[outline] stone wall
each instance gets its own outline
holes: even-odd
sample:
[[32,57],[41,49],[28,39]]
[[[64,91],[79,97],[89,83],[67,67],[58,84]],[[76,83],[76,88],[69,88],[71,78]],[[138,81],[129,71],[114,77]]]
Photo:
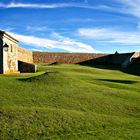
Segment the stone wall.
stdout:
[[118,54],[120,53],[110,54],[102,54],[80,53],[59,53],[41,52],[33,52],[33,59],[34,63],[47,63],[49,64],[57,62],[61,64],[82,64],[86,65],[91,64],[89,65],[96,64],[100,64],[118,65],[123,67],[127,67],[131,62],[131,59],[134,58],[140,57],[140,53],[139,52],[135,53],[136,52],[128,53],[124,53]]
[[108,54],[99,54],[83,53],[59,53],[43,52],[33,52],[33,59],[34,63],[48,63],[50,64],[56,62],[63,64],[73,64],[88,60],[89,60],[105,56]]
[[31,51],[18,47],[18,60],[29,63],[33,63],[33,55],[32,51]]

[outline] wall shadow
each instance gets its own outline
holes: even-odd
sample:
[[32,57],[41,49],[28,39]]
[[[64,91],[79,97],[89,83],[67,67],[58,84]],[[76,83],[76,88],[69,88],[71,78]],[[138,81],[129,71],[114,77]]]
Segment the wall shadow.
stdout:
[[56,73],[58,72],[52,71],[48,71],[50,72],[46,72],[40,75],[35,76],[26,78],[22,78],[16,79],[23,82],[44,82],[42,83],[46,82],[46,78],[49,74]]

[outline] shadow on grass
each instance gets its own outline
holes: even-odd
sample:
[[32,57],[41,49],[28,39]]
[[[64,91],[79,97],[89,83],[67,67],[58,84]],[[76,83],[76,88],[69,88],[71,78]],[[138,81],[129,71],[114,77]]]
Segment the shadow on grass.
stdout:
[[124,84],[132,84],[137,83],[137,81],[127,80],[119,80],[105,79],[96,79],[100,81],[110,82]]
[[130,64],[132,65],[130,65],[126,68],[122,68],[121,66],[117,65],[92,65],[94,64],[88,65],[84,64],[84,66],[86,66],[100,69],[113,70],[117,70],[122,72],[125,73],[137,76],[140,76],[140,64],[138,65]]
[[48,74],[53,74],[58,72],[52,71],[48,71],[50,72],[46,72],[40,75],[35,76],[26,78],[21,78],[23,79],[19,78],[21,79],[16,79],[23,82],[44,82],[46,80],[46,76],[50,75]]

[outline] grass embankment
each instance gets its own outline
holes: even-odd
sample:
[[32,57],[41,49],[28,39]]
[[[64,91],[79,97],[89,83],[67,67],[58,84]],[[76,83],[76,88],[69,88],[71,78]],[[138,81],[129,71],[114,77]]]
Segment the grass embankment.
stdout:
[[75,65],[59,65],[57,66],[39,66],[39,72],[31,75],[11,76],[0,75],[0,139],[7,140],[17,139],[22,140],[22,139],[31,140],[51,139],[76,140],[81,139],[85,140],[92,139],[97,140],[101,139],[106,140],[119,140],[140,139],[140,77],[126,74],[116,70],[108,70]]

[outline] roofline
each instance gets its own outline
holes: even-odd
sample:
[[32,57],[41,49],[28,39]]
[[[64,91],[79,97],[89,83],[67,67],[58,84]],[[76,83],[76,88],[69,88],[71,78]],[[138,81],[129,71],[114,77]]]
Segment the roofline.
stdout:
[[0,33],[4,35],[4,34],[11,38],[17,42],[19,43],[19,41],[7,33],[7,32],[0,30]]

